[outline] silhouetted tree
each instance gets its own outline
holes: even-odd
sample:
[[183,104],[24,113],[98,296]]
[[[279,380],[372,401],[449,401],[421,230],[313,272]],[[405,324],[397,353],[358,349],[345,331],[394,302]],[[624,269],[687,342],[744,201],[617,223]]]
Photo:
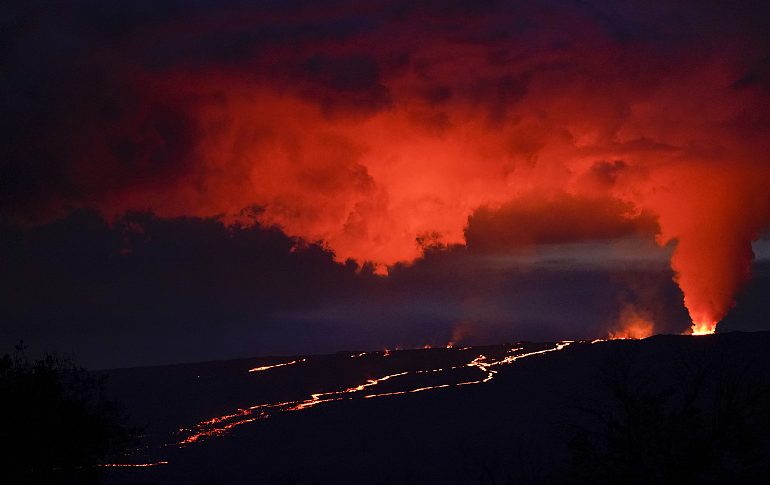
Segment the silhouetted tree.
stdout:
[[767,369],[734,355],[729,357],[723,346],[715,345],[688,359],[683,359],[671,373],[675,378],[672,384],[660,386],[661,376],[649,376],[628,354],[611,359],[602,368],[602,383],[610,398],[582,408],[587,416],[593,417],[598,425],[584,427],[574,434],[569,443],[571,458],[569,468],[555,476],[552,483],[632,485],[637,484],[764,484],[770,474],[770,460],[768,456],[770,390],[765,374]]
[[104,470],[101,465],[123,461],[137,441],[139,430],[125,426],[125,416],[121,405],[106,396],[104,380],[95,377],[69,360],[46,354],[45,358],[31,362],[26,356],[24,346],[20,342],[13,357],[6,353],[0,361],[0,475],[0,482],[11,484],[68,484],[97,483]]

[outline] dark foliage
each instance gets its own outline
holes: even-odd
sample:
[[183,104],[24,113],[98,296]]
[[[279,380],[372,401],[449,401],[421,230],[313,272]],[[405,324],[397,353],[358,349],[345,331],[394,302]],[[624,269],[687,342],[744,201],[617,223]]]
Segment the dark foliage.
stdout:
[[602,386],[610,398],[585,406],[582,410],[591,423],[574,433],[569,443],[571,459],[568,469],[558,474],[551,483],[632,485],[637,484],[764,484],[770,474],[770,456],[767,449],[770,436],[770,388],[764,375],[768,367],[743,356],[732,354],[727,346],[715,345],[682,359],[668,372],[667,379],[646,374],[644,369],[637,365],[633,354],[618,355],[603,365],[601,371]]
[[48,354],[43,359],[32,362],[26,357],[23,344],[19,344],[13,357],[6,353],[0,361],[0,473],[3,483],[26,484],[38,483],[57,484],[76,484],[97,483],[104,474],[104,465],[120,463],[126,459],[131,448],[137,444],[139,430],[126,426],[122,406],[106,397],[104,379],[98,379],[68,359],[61,359]]

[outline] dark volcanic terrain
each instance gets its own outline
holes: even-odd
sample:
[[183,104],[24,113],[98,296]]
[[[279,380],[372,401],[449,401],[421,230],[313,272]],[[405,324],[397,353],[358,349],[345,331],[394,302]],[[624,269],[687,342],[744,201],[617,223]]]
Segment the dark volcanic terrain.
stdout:
[[[561,343],[519,343],[485,347],[341,353],[322,356],[270,357],[108,371],[111,393],[125,404],[135,423],[146,428],[143,444],[132,463],[154,466],[115,468],[110,477],[115,484],[384,484],[577,483],[591,483],[596,466],[627,471],[635,466],[660,467],[662,476],[707,473],[717,484],[722,473],[752,482],[766,474],[768,390],[770,386],[770,333],[732,333],[700,337],[657,336],[646,339]],[[629,457],[636,450],[645,457]]]

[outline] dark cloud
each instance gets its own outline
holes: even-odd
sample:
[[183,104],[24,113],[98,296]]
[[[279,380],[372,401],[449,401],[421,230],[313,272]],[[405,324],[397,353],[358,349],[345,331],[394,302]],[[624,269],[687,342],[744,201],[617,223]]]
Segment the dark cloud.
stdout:
[[440,105],[445,103],[451,99],[453,95],[452,89],[448,86],[428,86],[422,90],[421,95],[430,105]]
[[[94,211],[79,210],[60,220],[32,228],[4,225],[0,244],[2,266],[1,317],[4,328],[2,343],[7,349],[22,337],[36,348],[72,352],[85,364],[100,367],[200,360],[272,353],[331,352],[344,348],[380,348],[442,346],[451,341],[468,345],[527,339],[593,338],[604,335],[617,316],[622,302],[630,302],[666,316],[681,311],[681,299],[650,297],[647,293],[678,294],[663,258],[654,267],[632,271],[620,265],[614,270],[600,264],[576,268],[561,264],[551,268],[473,253],[462,247],[434,247],[412,265],[398,265],[388,277],[375,276],[371,265],[335,262],[330,251],[287,236],[275,227],[226,225],[215,219],[187,218],[164,219],[148,214],[131,213],[110,225]],[[674,321],[662,319],[660,330],[681,330]]]
[[99,199],[106,192],[138,184],[155,184],[162,181],[173,182],[189,165],[195,137],[195,123],[178,99],[165,93],[153,93],[149,87],[140,83],[135,72],[120,56],[93,43],[72,22],[72,17],[54,5],[31,2],[18,10],[23,10],[0,75],[0,129],[4,134],[1,143],[3,176],[0,188],[0,210],[6,215],[45,216],[51,206]]
[[528,74],[523,74],[518,76],[506,75],[496,79],[479,79],[468,90],[468,96],[475,102],[483,105],[488,112],[487,121],[492,124],[499,124],[509,121],[508,116],[509,112],[515,105],[519,101],[525,96],[529,79]]
[[[463,334],[469,341],[530,335],[591,334],[629,315],[675,332],[681,328],[681,299],[669,269],[656,269],[648,279],[619,274],[614,262],[601,265],[585,246],[640,238],[675,244],[672,269],[693,317],[709,325],[723,316],[749,275],[752,241],[770,221],[767,162],[769,118],[767,2],[602,0],[373,2],[249,1],[242,0],[40,1],[0,4],[0,215],[3,225],[3,318],[16,336],[32,335],[73,348],[156,348],[138,361],[156,361],[293,349],[327,349],[337,343],[377,345],[435,343]],[[177,356],[158,357],[176,341],[187,343]]]
[[770,264],[766,259],[755,262],[752,270],[753,278],[746,284],[744,289],[736,297],[736,305],[717,326],[718,332],[743,331],[760,331],[765,329],[768,319],[767,315],[770,314],[770,301],[767,296],[770,292]]
[[[614,199],[598,199],[562,195],[549,199],[535,196],[525,203],[520,202],[495,208],[483,207],[478,209],[469,217],[465,235],[468,248],[474,251],[488,252],[516,250],[527,250],[537,244],[562,243],[590,240],[603,240],[620,238],[633,235],[651,235],[657,232],[655,220],[647,214],[634,214],[630,206]],[[613,172],[623,165],[600,164],[594,167],[600,180],[608,184],[612,183]]]
[[300,90],[303,98],[312,100],[318,103],[326,116],[333,116],[339,109],[367,114],[379,112],[391,104],[391,98],[388,88],[382,84],[379,65],[376,59],[370,56],[360,55],[351,55],[343,57],[333,58],[321,55],[308,57],[302,64],[302,74],[310,82],[309,86]]
[[761,60],[754,66],[743,76],[733,83],[732,87],[736,89],[744,89],[753,87],[757,87],[766,91],[770,91],[770,56]]
[[[110,226],[96,213],[82,210],[71,213],[67,218],[29,229],[12,226],[4,227],[2,242],[3,278],[3,319],[6,323],[6,340],[25,338],[37,344],[84,350],[89,359],[107,358],[94,343],[77,344],[82,335],[89,336],[101,345],[110,345],[125,355],[131,350],[119,341],[132,334],[146,341],[158,338],[169,344],[179,338],[177,357],[181,358],[196,339],[260,325],[272,312],[303,309],[366,279],[366,272],[355,273],[356,266],[336,264],[327,250],[290,239],[275,228],[227,226],[213,219],[185,218],[165,220],[146,214],[130,214]],[[231,335],[227,342],[236,345]]]
[[586,174],[585,176],[589,181],[599,185],[600,186],[605,189],[610,189],[615,185],[619,177],[628,167],[626,163],[621,160],[617,160],[612,162],[601,161],[594,164]]

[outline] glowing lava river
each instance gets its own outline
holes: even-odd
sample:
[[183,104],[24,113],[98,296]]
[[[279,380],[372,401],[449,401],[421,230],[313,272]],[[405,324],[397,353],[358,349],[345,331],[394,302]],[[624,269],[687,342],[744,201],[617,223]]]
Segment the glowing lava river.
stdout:
[[[318,405],[342,400],[367,399],[421,392],[455,386],[482,384],[493,379],[499,367],[513,363],[518,359],[560,350],[569,345],[572,341],[549,344],[539,344],[537,351],[519,345],[506,349],[505,355],[479,354],[479,349],[471,347],[460,349],[430,349],[453,354],[450,365],[443,367],[422,365],[368,379],[352,386],[326,392],[314,392],[308,399],[261,403],[203,421],[191,428],[180,428],[176,434],[183,438],[167,445],[183,446],[214,436],[220,436],[240,425],[269,417],[277,413],[302,410]],[[287,366],[295,366],[298,373],[317,364],[312,358],[304,358],[271,365],[266,365],[248,369],[248,373],[276,372]],[[389,360],[398,361],[398,357],[415,351],[386,351],[351,353],[350,359],[368,359],[370,365],[377,360]],[[441,359],[444,364],[447,359]]]
[[[618,409],[609,378],[630,376],[654,390],[676,388],[685,369],[695,369],[692,379],[704,379],[703,405],[713,402],[712,393],[721,388],[720,369],[700,373],[698,365],[738,361],[736,369],[745,369],[750,355],[763,355],[770,342],[769,334],[731,334],[702,336],[660,335],[644,339],[539,343],[528,342],[468,348],[441,348],[362,352],[346,351],[328,355],[279,356],[115,370],[109,371],[109,387],[145,433],[141,447],[123,464],[101,469],[124,485],[186,485],[367,484],[466,485],[476,483],[543,483],[529,475],[532,470],[552,471],[569,457],[568,444],[573,430],[600,426],[592,409]],[[764,383],[770,375],[770,359],[750,361],[758,370],[750,375]]]
[[[150,470],[139,477],[141,483],[151,475],[157,483],[183,483],[179,475],[210,461],[209,456],[219,456],[218,461],[234,459],[232,454],[247,450],[256,454],[249,466],[263,471],[271,466],[275,477],[304,460],[312,461],[325,448],[307,444],[308,440],[328,441],[339,457],[358,453],[358,447],[344,452],[338,451],[359,440],[362,449],[386,447],[391,450],[424,447],[417,440],[405,447],[402,436],[413,431],[399,431],[399,426],[426,426],[427,430],[420,439],[439,449],[453,442],[435,437],[436,433],[454,433],[471,426],[473,421],[458,422],[456,417],[440,417],[446,413],[475,413],[491,404],[476,389],[495,397],[504,388],[516,393],[517,387],[503,382],[509,375],[525,376],[559,389],[560,375],[551,380],[515,363],[525,360],[536,367],[551,361],[544,356],[568,348],[588,348],[598,341],[549,343],[522,342],[492,346],[344,352],[328,355],[260,358],[116,370],[110,371],[110,385],[122,392],[114,397],[122,401],[145,432],[141,448],[137,449],[124,469]],[[296,447],[304,449],[309,445],[313,451],[298,461]],[[481,418],[495,428],[500,418],[481,414]],[[311,471],[338,461],[326,458],[324,464],[314,463]],[[429,413],[428,418],[419,418],[420,413]],[[500,406],[510,406],[504,399]],[[314,433],[306,430],[325,429]]]

